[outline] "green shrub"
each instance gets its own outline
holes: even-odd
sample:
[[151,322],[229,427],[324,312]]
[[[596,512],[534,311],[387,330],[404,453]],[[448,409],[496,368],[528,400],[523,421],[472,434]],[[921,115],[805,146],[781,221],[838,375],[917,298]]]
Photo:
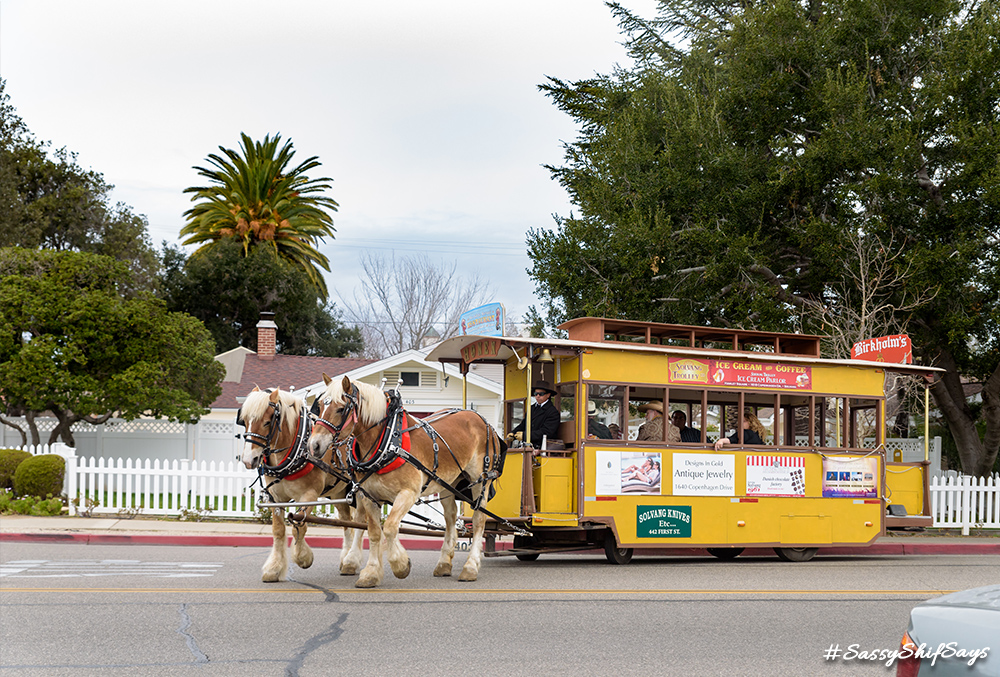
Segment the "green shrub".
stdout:
[[61,514],[63,506],[62,500],[58,498],[52,498],[42,499],[38,497],[30,496],[18,499],[13,497],[12,493],[6,490],[0,490],[0,514],[8,514],[13,513],[17,514],[43,516],[53,516]]
[[65,461],[61,456],[53,454],[47,454],[32,457],[21,462],[14,473],[14,492],[16,496],[45,496],[49,495],[58,496],[62,493],[65,470]]
[[13,476],[19,464],[26,459],[31,457],[30,453],[16,449],[0,449],[0,490],[13,488]]

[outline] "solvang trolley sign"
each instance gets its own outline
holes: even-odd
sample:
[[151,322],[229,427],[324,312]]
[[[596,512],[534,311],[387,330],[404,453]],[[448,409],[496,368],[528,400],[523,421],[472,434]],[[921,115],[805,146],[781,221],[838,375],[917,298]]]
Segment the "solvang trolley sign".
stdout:
[[[820,358],[819,336],[696,327],[582,317],[562,325],[568,339],[461,336],[440,343],[427,359],[456,363],[466,374],[472,361],[504,364],[505,433],[524,420],[534,383],[545,380],[556,392],[552,399],[560,413],[559,429],[539,448],[513,445],[488,510],[531,533],[515,536],[512,554],[527,561],[549,551],[603,547],[610,562],[626,563],[636,549],[669,546],[705,547],[719,557],[736,557],[745,547],[771,546],[782,559],[801,561],[811,558],[820,546],[870,545],[891,526],[929,525],[928,463],[891,463],[885,456],[885,371],[925,375],[937,370],[909,364]],[[655,419],[658,412],[683,426],[683,431],[670,424],[641,429],[645,415]],[[506,533],[502,524],[493,520],[494,533]],[[529,419],[523,439],[531,439]]]

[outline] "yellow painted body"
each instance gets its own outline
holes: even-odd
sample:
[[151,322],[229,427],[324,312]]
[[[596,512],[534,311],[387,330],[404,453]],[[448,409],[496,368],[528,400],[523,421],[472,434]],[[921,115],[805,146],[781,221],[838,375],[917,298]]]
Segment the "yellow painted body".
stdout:
[[[668,355],[631,351],[610,346],[606,349],[589,348],[576,359],[562,359],[558,381],[565,383],[582,378],[577,390],[576,449],[559,454],[534,457],[530,472],[521,455],[510,456],[498,484],[498,493],[487,507],[501,517],[529,520],[536,535],[551,527],[605,524],[614,530],[620,547],[722,547],[767,546],[798,547],[870,544],[883,533],[887,490],[913,514],[922,514],[923,478],[919,467],[900,474],[886,473],[884,456],[877,452],[823,451],[848,463],[871,469],[875,484],[875,497],[824,497],[824,456],[808,448],[794,453],[772,447],[715,451],[711,448],[633,445],[586,439],[585,393],[588,382],[684,386],[668,380]],[[794,395],[831,394],[883,399],[884,371],[878,366],[831,365],[819,359],[808,364],[811,371],[810,388],[794,390]],[[662,465],[659,494],[603,494],[598,491],[598,458],[601,453],[606,473],[614,466],[615,454],[659,453]],[[803,460],[804,495],[797,496],[747,496],[747,456],[786,457]],[[673,495],[675,454],[704,456],[707,461],[725,458],[733,473],[730,495]],[[652,536],[648,519],[661,508],[690,516],[689,533]],[[528,394],[525,372],[517,369],[515,358],[506,363],[505,399],[525,398]],[[533,491],[535,512],[524,512],[526,485]],[[742,388],[710,385],[712,390],[738,390]]]
[[888,504],[902,504],[906,509],[907,515],[923,515],[925,507],[924,503],[927,465],[908,463],[895,463],[887,462],[886,482],[887,488],[886,495]]

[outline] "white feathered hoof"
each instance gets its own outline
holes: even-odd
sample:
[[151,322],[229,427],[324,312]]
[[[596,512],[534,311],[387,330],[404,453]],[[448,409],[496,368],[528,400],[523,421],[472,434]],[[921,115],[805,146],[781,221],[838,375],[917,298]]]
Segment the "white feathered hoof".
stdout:
[[362,574],[355,583],[355,588],[373,588],[380,584],[380,580],[376,573],[370,572],[366,570],[362,572]]
[[436,577],[450,577],[452,573],[452,567],[451,563],[439,562],[435,568],[433,574]]
[[397,568],[392,566],[393,573],[397,578],[401,579],[405,579],[409,574],[411,570],[411,561],[408,556],[405,563],[405,566]]
[[459,581],[466,582],[476,581],[478,577],[478,570],[468,567],[464,567],[458,579]]
[[287,579],[286,572],[280,571],[264,571],[262,575],[262,581],[267,583],[276,582],[282,582]]

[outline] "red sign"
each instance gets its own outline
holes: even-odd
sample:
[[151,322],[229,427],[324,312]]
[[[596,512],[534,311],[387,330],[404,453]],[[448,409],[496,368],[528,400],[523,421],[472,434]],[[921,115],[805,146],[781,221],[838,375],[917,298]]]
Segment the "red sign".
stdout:
[[854,344],[852,348],[852,359],[895,363],[912,364],[912,344],[908,335],[891,335],[883,337],[864,340]]
[[704,384],[748,388],[788,389],[807,390],[811,389],[811,367],[784,363],[758,362],[744,359],[732,360],[712,360],[692,358],[669,358],[669,382],[673,384]]
[[483,339],[470,344],[461,350],[463,359],[466,363],[470,363],[476,360],[492,357],[496,357],[499,353],[501,342],[499,339]]

